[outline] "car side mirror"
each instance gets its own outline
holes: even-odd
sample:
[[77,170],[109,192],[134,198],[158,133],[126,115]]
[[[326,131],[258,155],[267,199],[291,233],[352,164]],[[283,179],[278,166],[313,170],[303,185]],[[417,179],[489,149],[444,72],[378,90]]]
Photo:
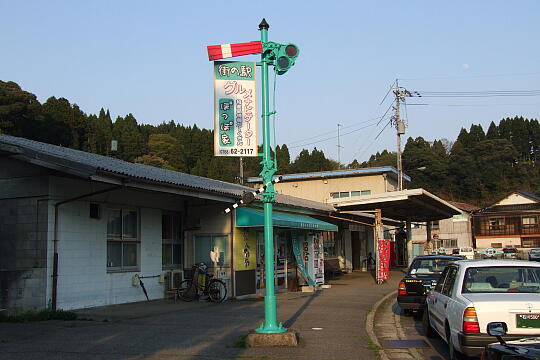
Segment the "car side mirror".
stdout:
[[495,336],[503,346],[504,345],[506,344],[504,340],[503,341],[502,336],[506,335],[507,330],[507,324],[504,322],[489,322],[487,326],[487,331],[490,336]]
[[487,326],[487,331],[489,335],[494,336],[503,336],[505,335],[507,331],[507,327],[506,323],[502,322],[489,322]]

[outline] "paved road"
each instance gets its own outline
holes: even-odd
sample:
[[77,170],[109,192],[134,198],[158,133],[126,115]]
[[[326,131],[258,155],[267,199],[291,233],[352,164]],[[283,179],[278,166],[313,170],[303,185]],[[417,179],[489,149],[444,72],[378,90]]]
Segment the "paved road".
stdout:
[[287,327],[297,329],[300,333],[301,345],[294,348],[244,348],[235,346],[239,339],[258,326],[263,318],[264,304],[260,299],[229,301],[222,304],[174,302],[170,300],[146,302],[84,310],[79,313],[81,317],[93,320],[61,321],[51,321],[17,324],[0,323],[0,360],[26,359],[31,360],[110,360],[133,360],[150,359],[154,360],[191,359],[201,360],[242,359],[280,359],[307,360],[318,359],[369,360],[377,358],[376,351],[368,339],[364,326],[367,314],[375,302],[398,287],[402,272],[391,272],[389,281],[382,285],[376,285],[370,273],[349,273],[332,282],[332,288],[315,293],[286,292],[277,296],[278,317]]
[[[439,337],[431,339],[425,337],[422,327],[422,320],[420,314],[410,315],[405,315],[397,303],[395,294],[390,296],[379,305],[376,311],[374,319],[374,333],[385,355],[389,360],[406,359],[445,360],[449,359],[447,346],[445,342]],[[406,346],[403,340],[414,340],[414,345],[408,343]]]
[[419,313],[412,316],[405,316],[399,307],[399,305],[394,301],[392,306],[395,313],[400,314],[400,319],[404,332],[415,338],[421,338],[427,342],[431,347],[427,349],[419,349],[420,352],[426,360],[448,360],[449,358],[447,346],[446,342],[439,337],[438,336],[433,339],[425,337],[422,328],[422,320]]

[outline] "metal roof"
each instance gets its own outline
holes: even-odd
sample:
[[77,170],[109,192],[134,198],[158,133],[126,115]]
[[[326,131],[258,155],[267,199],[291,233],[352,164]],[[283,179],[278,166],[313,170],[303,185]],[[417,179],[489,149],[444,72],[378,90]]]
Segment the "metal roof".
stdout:
[[[0,153],[6,153],[17,159],[33,163],[45,167],[91,180],[95,176],[107,177],[116,175],[126,177],[133,181],[149,182],[192,190],[235,198],[241,197],[244,191],[253,191],[253,188],[184,173],[126,161],[114,158],[16,137],[0,134]],[[326,212],[336,211],[331,205],[284,195],[277,194],[276,203],[284,205]]]
[[[380,167],[356,169],[314,172],[306,173],[286,174],[282,175],[282,181],[306,180],[313,179],[324,178],[345,177],[383,173],[393,173],[397,178],[398,174],[397,169],[391,166],[387,167]],[[249,177],[246,182],[253,183],[260,183],[263,179],[260,177]],[[403,174],[404,179],[410,182],[411,178],[407,175]],[[276,179],[279,175],[274,176]]]
[[397,220],[407,221],[418,221],[422,222],[449,218],[455,215],[461,214],[461,210],[423,189],[411,189],[399,191],[389,192],[371,195],[345,198],[331,199],[332,205],[337,208],[342,212],[351,212],[381,209],[382,216]]

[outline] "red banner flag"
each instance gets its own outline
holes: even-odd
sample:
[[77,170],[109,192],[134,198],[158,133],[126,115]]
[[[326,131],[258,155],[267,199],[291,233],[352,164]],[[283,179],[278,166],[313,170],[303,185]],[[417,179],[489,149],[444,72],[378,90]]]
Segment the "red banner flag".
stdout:
[[262,53],[262,41],[255,41],[253,42],[230,44],[215,45],[207,46],[209,59],[210,61],[233,57],[245,55],[252,54]]
[[377,270],[379,273],[379,278],[377,279],[384,280],[388,280],[389,276],[390,258],[390,240],[379,240],[379,267]]

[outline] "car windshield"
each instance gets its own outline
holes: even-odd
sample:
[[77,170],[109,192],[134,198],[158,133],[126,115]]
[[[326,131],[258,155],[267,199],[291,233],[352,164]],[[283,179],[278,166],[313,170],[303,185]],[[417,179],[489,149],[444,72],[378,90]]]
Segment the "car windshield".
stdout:
[[463,248],[462,247],[461,252],[471,252],[473,251],[472,248]]
[[537,254],[540,253],[540,249],[531,249],[530,252],[531,253]]
[[503,249],[503,252],[506,253],[513,253],[517,252],[517,249],[513,248],[507,248]]
[[504,292],[513,293],[540,293],[540,267],[511,266],[483,267],[467,268],[463,282],[462,293],[500,293]]
[[413,261],[409,270],[409,275],[425,275],[440,274],[448,263],[456,260],[452,259],[431,258],[429,259],[417,259]]

